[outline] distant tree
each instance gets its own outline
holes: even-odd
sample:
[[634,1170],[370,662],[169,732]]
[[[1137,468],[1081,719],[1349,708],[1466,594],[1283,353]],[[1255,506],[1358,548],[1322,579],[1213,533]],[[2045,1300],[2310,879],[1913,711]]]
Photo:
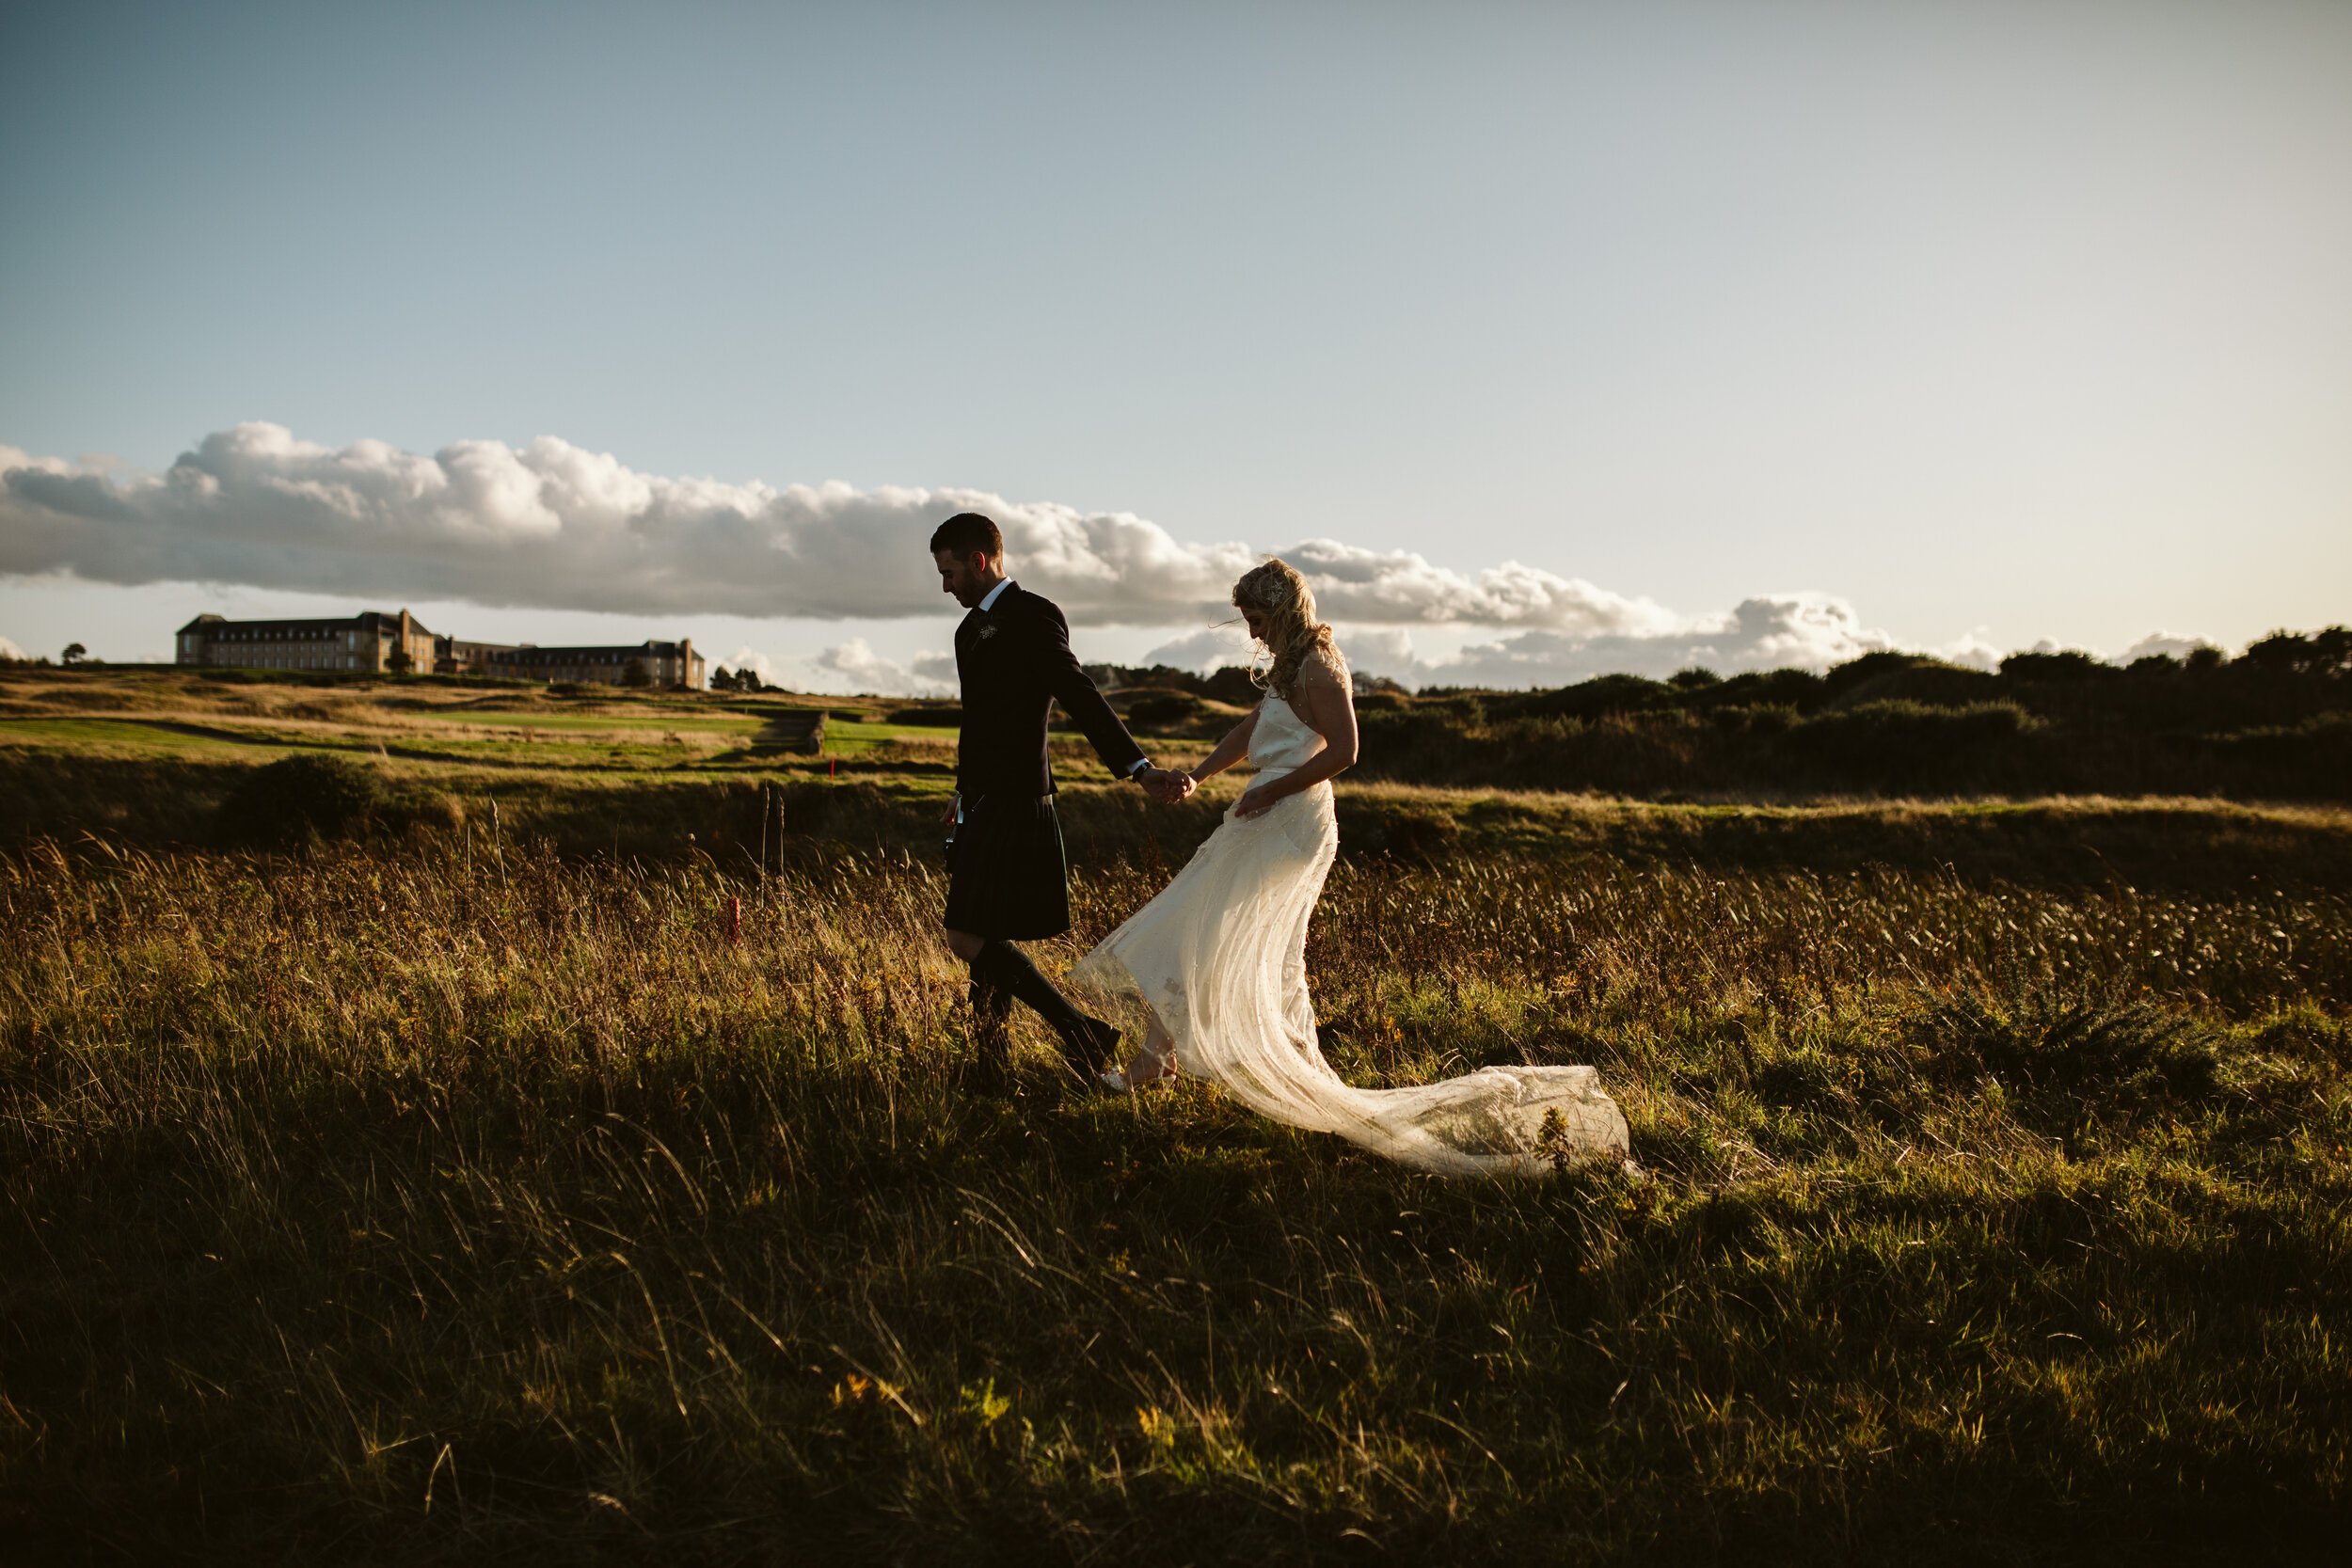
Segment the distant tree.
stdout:
[[2225,657],[2220,649],[2208,644],[2193,648],[2185,659],[2185,669],[2193,673],[2203,673],[2220,669],[2225,662]]
[[410,673],[415,666],[415,659],[403,648],[394,650],[386,662],[389,672],[396,675],[405,675]]
[[1253,705],[1261,699],[1262,691],[1246,668],[1227,665],[1214,673],[1203,684],[1202,694],[1215,700],[1241,706]]
[[84,644],[75,641],[68,644],[62,651],[61,659],[64,664],[70,666],[81,663],[87,657],[87,650]]
[[1381,694],[1403,695],[1406,689],[1391,677],[1357,673],[1352,677],[1353,691],[1356,696]]
[[2064,650],[2054,652],[2019,652],[2009,655],[2001,661],[2000,673],[2005,677],[2026,680],[2080,680],[2096,678],[2119,673],[2114,668],[2080,650]]
[[2256,669],[2278,673],[2308,673],[2313,670],[2316,654],[2310,640],[2300,634],[2278,630],[2249,645],[2236,662]]
[[619,682],[624,688],[642,689],[652,686],[652,677],[643,661],[631,660],[625,666]]
[[2164,675],[2177,673],[2182,668],[2182,661],[2170,654],[2155,653],[2137,657],[2127,668],[2127,673],[2137,675]]
[[1714,672],[1704,667],[1694,666],[1677,672],[1667,683],[1678,690],[1694,691],[1721,684],[1721,677]]
[[2333,677],[2352,673],[2352,627],[2337,626],[2308,635],[2279,630],[2249,646],[2236,663],[2268,672]]
[[2312,635],[2311,639],[2317,673],[2337,677],[2352,675],[2352,627],[2339,625],[2328,627]]
[[725,666],[718,666],[710,675],[708,685],[711,689],[721,691],[729,691],[735,689],[735,676]]

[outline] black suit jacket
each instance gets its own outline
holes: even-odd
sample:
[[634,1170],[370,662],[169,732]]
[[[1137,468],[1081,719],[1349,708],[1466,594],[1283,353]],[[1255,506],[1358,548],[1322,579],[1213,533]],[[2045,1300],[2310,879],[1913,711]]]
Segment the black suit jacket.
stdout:
[[958,628],[954,641],[962,703],[957,784],[967,802],[983,796],[1041,797],[1055,791],[1046,741],[1050,705],[1057,700],[1113,772],[1125,776],[1145,755],[1076,660],[1069,643],[1066,620],[1055,603],[1014,583],[1008,585],[989,610],[972,610]]

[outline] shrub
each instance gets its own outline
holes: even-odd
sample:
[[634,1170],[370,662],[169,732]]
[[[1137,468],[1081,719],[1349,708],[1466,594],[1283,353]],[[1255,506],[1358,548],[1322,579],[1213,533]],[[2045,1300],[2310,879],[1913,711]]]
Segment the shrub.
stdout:
[[1235,666],[1218,668],[1201,686],[1201,694],[1213,700],[1245,707],[1256,705],[1263,693],[1248,669]]
[[386,798],[382,782],[374,768],[344,757],[304,752],[273,762],[249,773],[228,793],[219,809],[218,822],[223,837],[232,844],[270,847],[352,834],[359,831]]
[[2000,673],[2006,678],[2027,681],[2074,681],[2104,678],[2120,673],[2117,669],[2080,650],[2064,650],[2053,652],[2019,652],[2009,655],[2001,661]]
[[1958,786],[1982,771],[1981,765],[2040,723],[2017,705],[2007,701],[1942,708],[1905,699],[1857,704],[1851,708],[1815,716],[1789,729],[1785,741],[1804,761],[1871,782]]
[[892,710],[886,716],[887,721],[893,724],[957,728],[961,724],[961,709],[960,704],[946,703],[906,707]]
[[1136,700],[1130,705],[1127,717],[1130,723],[1157,726],[1181,725],[1198,721],[1210,710],[1202,700],[1186,693],[1169,691],[1154,693]]
[[1866,654],[1830,669],[1822,678],[1823,689],[1834,697],[1883,676],[1941,663],[1929,656],[1890,650],[1882,650]]

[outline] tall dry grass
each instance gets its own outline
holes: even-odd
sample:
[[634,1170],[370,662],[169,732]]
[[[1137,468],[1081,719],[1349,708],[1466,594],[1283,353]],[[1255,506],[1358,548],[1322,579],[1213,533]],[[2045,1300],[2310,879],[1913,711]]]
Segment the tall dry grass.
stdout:
[[[852,853],[757,885],[708,867],[586,865],[479,838],[408,851],[266,858],[38,847],[0,863],[0,1526],[32,1556],[297,1560],[1220,1560],[1248,1556],[1629,1561],[1690,1556],[1979,1561],[2231,1545],[2316,1558],[2348,1497],[2352,910],[2326,882],[2153,887],[1583,857],[1422,869],[1392,857],[1340,869],[1310,953],[1330,1051],[1359,1082],[1406,1082],[1490,1060],[1592,1060],[1626,1103],[1647,1178],[1450,1184],[1248,1117],[1198,1085],[1129,1104],[1078,1091],[1030,1034],[1014,1094],[962,1094],[957,974],[933,945],[940,879],[910,857]],[[1157,879],[1136,863],[1080,878],[1081,942],[1124,913]]]

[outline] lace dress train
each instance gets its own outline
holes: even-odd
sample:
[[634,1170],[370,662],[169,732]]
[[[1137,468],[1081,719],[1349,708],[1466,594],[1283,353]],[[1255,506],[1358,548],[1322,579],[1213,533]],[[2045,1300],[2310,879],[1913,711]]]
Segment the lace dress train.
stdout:
[[[1169,885],[1080,960],[1072,982],[1147,1006],[1172,1038],[1181,1069],[1214,1081],[1259,1113],[1290,1125],[1336,1133],[1401,1163],[1448,1174],[1541,1173],[1563,1158],[1623,1160],[1629,1147],[1626,1120],[1591,1067],[1492,1067],[1436,1084],[1386,1090],[1359,1089],[1341,1079],[1322,1055],[1307,984],[1305,948],[1310,921],[1338,848],[1332,786],[1326,782],[1286,798],[1254,819],[1228,816]],[[1282,698],[1268,696],[1262,705],[1248,753],[1262,779],[1299,767],[1321,748],[1321,738]]]

